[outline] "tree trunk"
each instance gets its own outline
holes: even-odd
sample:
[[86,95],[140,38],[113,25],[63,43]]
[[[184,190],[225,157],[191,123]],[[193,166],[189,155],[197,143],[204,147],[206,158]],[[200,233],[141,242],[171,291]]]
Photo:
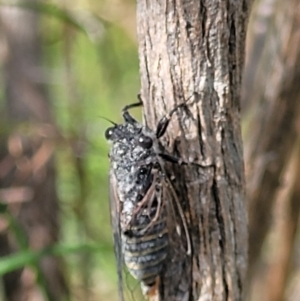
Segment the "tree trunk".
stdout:
[[[1,241],[0,248],[1,256],[28,249],[40,250],[55,243],[58,239],[59,232],[58,213],[58,202],[55,187],[55,175],[53,157],[55,130],[52,123],[48,98],[45,87],[42,82],[45,80],[41,65],[41,44],[38,31],[38,15],[28,10],[24,10],[14,7],[1,7],[1,26],[5,39],[7,52],[4,59],[5,97],[5,115],[0,118],[6,122],[6,133],[2,134],[0,148],[0,163],[1,167],[0,180],[2,195],[2,201],[6,201],[10,213],[18,222],[22,237],[18,237],[10,227],[1,232]],[[3,278],[4,290],[8,301],[44,300],[59,300],[65,294],[66,288],[58,258],[49,257],[43,259],[35,270],[26,267],[21,271],[7,274]],[[40,287],[36,286],[39,281]],[[7,198],[3,198],[6,194]]]
[[244,59],[245,35],[250,1],[198,1],[186,0],[176,1],[138,0],[137,20],[141,77],[142,81],[141,95],[144,102],[144,113],[146,124],[154,130],[159,119],[180,103],[185,101],[189,104],[187,110],[178,110],[178,121],[173,118],[163,141],[164,146],[170,153],[187,161],[209,166],[202,168],[192,165],[181,168],[173,165],[169,172],[175,175],[175,184],[188,227],[192,245],[192,254],[176,256],[180,247],[169,251],[172,257],[167,262],[161,280],[160,288],[156,294],[163,300],[212,300],[216,301],[233,300],[242,300],[247,259],[247,221],[245,205],[243,157],[240,122],[240,101],[241,77]]

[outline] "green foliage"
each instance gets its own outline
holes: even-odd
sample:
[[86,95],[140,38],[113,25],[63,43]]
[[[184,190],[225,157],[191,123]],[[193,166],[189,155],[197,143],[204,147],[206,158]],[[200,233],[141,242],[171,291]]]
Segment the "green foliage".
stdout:
[[[88,246],[91,242],[101,244],[102,248],[93,253],[77,252],[77,257],[64,256],[68,266],[68,270],[72,275],[70,284],[84,286],[86,291],[97,291],[101,300],[102,291],[95,288],[95,281],[100,283],[109,288],[107,295],[117,294],[114,283],[117,279],[112,245],[109,213],[108,190],[108,147],[104,137],[104,131],[110,124],[100,116],[107,117],[117,121],[121,118],[120,110],[127,103],[133,102],[139,90],[137,46],[131,41],[122,28],[114,24],[102,23],[103,29],[102,35],[96,42],[90,40],[88,36],[81,31],[75,30],[63,22],[57,25],[57,19],[53,25],[53,33],[49,28],[49,23],[54,21],[45,17],[43,26],[47,31],[43,30],[44,38],[45,60],[50,70],[54,70],[54,83],[51,88],[55,117],[63,136],[72,143],[65,145],[61,145],[57,152],[57,168],[58,172],[57,187],[59,194],[61,213],[61,244],[77,244],[81,246]],[[53,34],[60,38],[51,43],[46,42],[53,40]],[[57,76],[61,81],[55,83]]]
[[57,153],[58,181],[58,190],[61,202],[62,214],[62,242],[69,243],[89,244],[89,241],[99,242],[111,248],[104,248],[101,252],[90,254],[87,258],[84,254],[78,259],[68,258],[68,262],[78,279],[74,280],[74,284],[79,282],[88,289],[92,289],[93,275],[99,277],[97,281],[107,283],[114,290],[110,282],[116,279],[115,268],[113,260],[108,200],[108,171],[107,146],[104,136],[104,131],[109,124],[99,116],[107,116],[113,119],[119,119],[120,115],[113,115],[126,103],[131,102],[138,90],[138,70],[136,46],[132,43],[121,29],[113,25],[108,25],[105,29],[103,36],[98,43],[91,43],[88,37],[79,33],[75,33],[71,41],[60,41],[45,48],[46,53],[50,53],[56,47],[56,56],[60,56],[64,43],[69,43],[68,48],[70,52],[61,55],[65,55],[69,58],[58,57],[59,64],[56,68],[61,68],[61,61],[69,59],[70,65],[65,61],[65,68],[60,69],[68,79],[65,84],[56,86],[52,90],[57,121],[61,128],[63,135],[76,144],[72,147],[61,147]]
[[13,6],[17,7],[31,11],[34,11],[40,14],[47,15],[53,17],[58,20],[62,22],[67,23],[73,26],[77,29],[87,33],[87,29],[86,28],[71,12],[66,9],[61,8],[53,3],[47,3],[36,1],[31,1],[25,2],[19,1],[15,2],[9,1],[2,1],[2,5],[3,4],[7,6]]
[[65,244],[61,245],[55,245],[51,247],[44,249],[40,251],[34,251],[29,249],[20,251],[15,254],[0,258],[0,275],[4,275],[4,274],[29,265],[37,265],[40,259],[47,256],[68,256],[73,253],[84,253],[103,252],[104,250],[98,246],[89,244],[73,245],[68,245]]

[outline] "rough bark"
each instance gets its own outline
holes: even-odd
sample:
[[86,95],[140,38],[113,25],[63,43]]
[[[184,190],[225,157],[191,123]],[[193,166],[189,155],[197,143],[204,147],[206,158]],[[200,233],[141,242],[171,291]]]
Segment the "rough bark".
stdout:
[[188,100],[188,110],[178,110],[178,119],[173,118],[163,143],[169,152],[188,161],[211,166],[204,168],[189,165],[183,168],[173,165],[169,171],[175,175],[175,185],[185,214],[192,242],[192,255],[181,254],[171,258],[167,261],[165,270],[161,278],[160,295],[161,300],[242,300],[247,259],[247,220],[245,206],[243,158],[240,123],[240,101],[241,77],[244,59],[245,33],[250,1],[194,1],[190,0],[172,1],[156,1],[138,0],[137,19],[141,80],[142,81],[141,94],[144,101],[144,110],[145,122],[154,129],[159,119],[178,104]]
[[247,193],[249,201],[249,283],[255,271],[255,267],[260,255],[263,242],[270,228],[272,209],[277,191],[281,184],[280,176],[290,157],[294,142],[297,136],[296,129],[296,123],[300,108],[300,88],[299,84],[300,72],[300,37],[299,33],[300,23],[300,4],[297,0],[277,2],[273,25],[268,34],[268,41],[262,57],[259,71],[260,77],[256,79],[257,83],[256,96],[259,101],[253,119],[249,121],[249,138],[245,147],[246,153],[247,187]]
[[[6,202],[11,213],[18,222],[23,232],[22,242],[10,228],[2,228],[0,239],[1,256],[29,248],[39,250],[51,245],[57,241],[59,232],[58,213],[58,202],[55,190],[55,175],[53,157],[55,130],[51,124],[52,122],[47,92],[43,83],[45,79],[41,66],[41,43],[38,30],[38,15],[27,10],[3,6],[1,10],[1,25],[7,52],[3,58],[5,94],[5,115],[1,119],[6,124],[5,131],[1,136],[0,179],[1,191],[6,193],[2,194],[2,201]],[[33,300],[59,300],[64,294],[66,288],[58,258],[48,257],[41,260],[40,267],[35,270],[28,268],[4,275],[3,282],[6,297],[8,301]],[[22,193],[16,194],[21,189]],[[39,281],[41,286],[36,286]]]

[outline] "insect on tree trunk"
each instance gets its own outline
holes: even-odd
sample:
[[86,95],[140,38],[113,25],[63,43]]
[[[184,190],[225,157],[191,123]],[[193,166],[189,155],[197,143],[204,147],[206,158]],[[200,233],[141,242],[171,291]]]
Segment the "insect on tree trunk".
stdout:
[[[245,34],[250,1],[195,1],[188,0],[176,1],[138,0],[137,20],[141,77],[142,81],[141,95],[144,103],[144,115],[146,124],[154,130],[159,119],[180,103],[187,101],[187,109],[178,109],[178,120],[172,119],[163,143],[170,153],[187,161],[207,166],[203,168],[192,165],[182,167],[174,164],[169,167],[174,179],[174,185],[184,212],[192,244],[192,254],[180,253],[180,257],[175,250],[170,250],[172,256],[167,259],[159,288],[154,298],[162,300],[242,300],[247,259],[247,223],[245,203],[244,171],[240,121],[240,99],[241,77],[244,59]],[[179,241],[184,234],[175,235],[171,236]],[[187,240],[182,238],[182,245]]]

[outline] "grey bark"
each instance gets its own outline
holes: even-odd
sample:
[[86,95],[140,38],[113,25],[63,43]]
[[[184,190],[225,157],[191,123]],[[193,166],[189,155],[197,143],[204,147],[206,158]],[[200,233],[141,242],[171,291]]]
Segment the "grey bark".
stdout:
[[[156,1],[138,0],[137,19],[140,65],[142,86],[141,93],[144,103],[145,122],[154,129],[159,119],[178,104],[188,100],[188,110],[178,110],[178,118],[173,118],[163,144],[169,152],[187,161],[212,166],[204,168],[189,165],[185,167],[171,166],[169,171],[175,175],[175,184],[185,214],[192,242],[192,256],[176,253],[185,242],[184,238],[167,262],[157,294],[161,300],[212,300],[216,301],[233,300],[242,300],[247,262],[247,221],[245,205],[243,157],[240,121],[240,101],[241,77],[244,59],[245,33],[250,1],[194,1],[190,0],[174,1]],[[174,234],[172,238],[181,240]]]

